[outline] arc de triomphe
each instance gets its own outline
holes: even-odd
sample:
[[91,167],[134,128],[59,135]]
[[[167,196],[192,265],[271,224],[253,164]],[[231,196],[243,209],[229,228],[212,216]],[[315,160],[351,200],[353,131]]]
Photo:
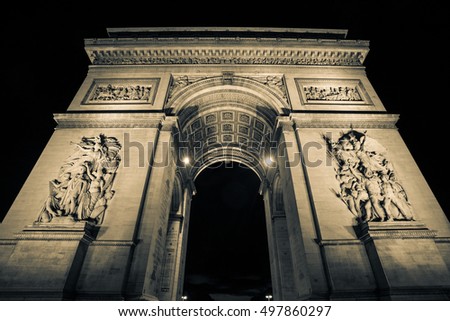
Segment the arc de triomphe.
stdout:
[[395,127],[399,116],[387,112],[367,77],[363,63],[369,50],[369,41],[347,40],[345,30],[232,28],[108,28],[109,39],[85,39],[85,49],[92,63],[82,85],[65,113],[54,115],[57,128],[0,227],[0,299],[30,299],[179,300],[182,296],[185,258],[188,236],[191,200],[195,193],[195,179],[203,169],[218,162],[232,161],[251,167],[260,179],[265,211],[274,300],[381,299],[448,299],[450,287],[450,225]]

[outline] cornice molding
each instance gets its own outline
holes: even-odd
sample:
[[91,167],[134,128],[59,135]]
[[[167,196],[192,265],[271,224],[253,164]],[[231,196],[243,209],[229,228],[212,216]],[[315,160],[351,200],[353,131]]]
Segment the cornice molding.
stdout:
[[369,50],[368,41],[352,40],[320,39],[247,38],[232,38],[221,37],[212,38],[123,38],[85,39],[85,49],[92,63],[96,65],[122,65],[199,64],[239,64],[262,65],[320,65],[343,66],[362,66]]
[[53,241],[57,240],[62,241],[80,241],[86,244],[90,244],[95,239],[98,229],[96,226],[85,222],[77,222],[61,224],[62,223],[38,223],[36,222],[31,225],[25,226],[21,232],[14,234],[17,240],[46,241]]
[[68,113],[54,114],[54,118],[58,125],[57,128],[158,128],[165,115],[162,113],[127,113]]
[[399,114],[373,114],[347,113],[343,114],[329,113],[295,113],[291,115],[291,119],[294,121],[296,128],[371,128],[397,129],[396,124],[399,119]]
[[84,232],[56,232],[50,233],[42,231],[37,231],[35,232],[21,232],[15,234],[17,240],[38,240],[45,241],[49,240],[72,241],[79,241],[83,238],[87,237],[87,238],[91,239],[91,237],[84,234]]
[[396,221],[392,222],[367,222],[361,223],[357,226],[355,226],[355,230],[360,240],[364,242],[367,242],[373,239],[434,239],[437,235],[436,231],[428,229],[425,224],[415,221]]
[[450,243],[450,237],[436,237],[435,240],[436,243]]
[[317,243],[321,246],[332,246],[351,245],[356,245],[360,246],[361,245],[361,241],[358,239],[323,239],[321,240],[316,240]]
[[15,239],[0,239],[0,246],[4,246],[15,245],[17,244],[17,240]]
[[92,246],[102,246],[121,247],[131,247],[136,245],[133,241],[123,240],[95,240],[89,245]]

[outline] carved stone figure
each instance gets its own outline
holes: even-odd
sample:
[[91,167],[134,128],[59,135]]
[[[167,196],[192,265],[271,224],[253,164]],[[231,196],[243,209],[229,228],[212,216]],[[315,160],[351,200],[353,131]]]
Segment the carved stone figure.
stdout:
[[152,86],[132,85],[116,85],[108,84],[106,85],[97,85],[93,94],[90,99],[91,102],[102,101],[148,101],[149,99]]
[[308,101],[322,101],[320,100],[329,101],[363,101],[356,87],[334,87],[304,86],[303,90]]
[[115,195],[112,186],[120,161],[119,153],[121,146],[117,139],[101,134],[95,137],[83,137],[80,143],[74,144],[77,148],[74,152],[66,161],[61,168],[57,179],[50,181],[50,188],[49,195],[38,217],[37,222],[44,223],[50,222],[56,217],[66,217],[75,221],[86,220],[92,221],[100,225],[103,220],[108,202]]
[[386,158],[384,154],[384,149],[379,143],[362,133],[351,129],[346,133],[342,133],[341,137],[336,141],[324,136],[327,143],[329,154],[335,162],[336,177],[340,185],[340,191],[335,194],[343,201],[354,216],[363,221],[373,221],[414,220],[413,212],[405,191],[396,178],[393,166]]
[[371,205],[371,211],[366,214],[366,220],[373,220],[374,218],[378,218],[382,221],[385,221],[386,216],[382,207],[381,208],[381,203],[383,199],[381,188],[379,184],[379,180],[377,176],[373,176],[365,181],[365,187],[368,194]]

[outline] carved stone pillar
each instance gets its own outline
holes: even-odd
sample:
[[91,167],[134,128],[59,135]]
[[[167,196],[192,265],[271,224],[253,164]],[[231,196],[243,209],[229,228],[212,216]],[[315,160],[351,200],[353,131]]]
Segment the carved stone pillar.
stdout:
[[166,239],[166,234],[169,218],[172,192],[174,184],[176,167],[174,151],[172,150],[173,142],[173,132],[177,124],[177,117],[166,117],[161,126],[154,144],[154,150],[153,157],[150,164],[151,170],[143,200],[142,210],[136,226],[136,246],[132,256],[126,291],[125,299],[157,300],[157,286],[161,273],[161,268],[164,258]]

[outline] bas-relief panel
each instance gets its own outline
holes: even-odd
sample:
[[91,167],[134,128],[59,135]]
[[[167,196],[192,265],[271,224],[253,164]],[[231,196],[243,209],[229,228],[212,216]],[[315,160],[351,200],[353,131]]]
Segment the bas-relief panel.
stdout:
[[325,104],[346,105],[372,105],[372,102],[360,80],[350,79],[301,79],[299,78],[295,80],[297,85],[301,100],[304,105],[321,105]]
[[74,152],[66,160],[59,170],[58,177],[49,182],[49,194],[41,209],[36,223],[48,223],[56,221],[60,223],[78,221],[90,221],[100,225],[103,221],[105,212],[111,199],[113,198],[115,191],[112,189],[117,170],[121,160],[119,154],[121,145],[115,137],[109,137],[103,134],[93,137],[83,137],[79,143],[72,143],[75,147]]
[[155,78],[137,78],[135,79],[129,78],[127,79],[95,79],[82,102],[83,105],[104,104],[153,104],[159,84],[159,79]]
[[353,129],[347,132],[343,132],[338,140],[334,141],[329,137],[323,137],[327,144],[328,153],[334,161],[336,177],[340,187],[340,191],[334,191],[335,195],[345,203],[351,213],[360,221],[374,221],[415,220],[412,207],[409,201],[407,194],[395,172],[393,165],[387,157],[385,148],[379,143],[364,132],[360,132]]

